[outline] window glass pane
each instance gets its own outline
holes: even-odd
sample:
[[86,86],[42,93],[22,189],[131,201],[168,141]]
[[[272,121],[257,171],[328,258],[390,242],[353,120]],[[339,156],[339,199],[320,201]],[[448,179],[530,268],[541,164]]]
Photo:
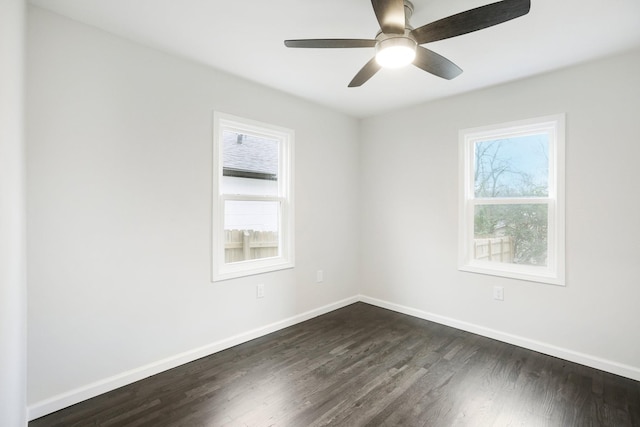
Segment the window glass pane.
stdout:
[[545,204],[510,204],[506,205],[480,205],[475,207],[474,218],[474,230],[473,259],[496,262],[541,266],[547,266],[548,206]]
[[475,197],[489,198],[498,197],[546,197],[550,194],[548,190],[549,160],[548,150],[549,150],[548,134],[543,133],[533,135],[510,137],[512,138],[479,141],[474,144],[475,163],[474,168],[474,187]]
[[225,130],[223,134],[223,176],[221,186],[222,194],[236,194],[255,195],[278,196],[279,140],[266,138]]
[[225,263],[229,263],[266,258],[279,256],[279,208],[280,202],[274,201],[238,201],[226,200],[224,207]]

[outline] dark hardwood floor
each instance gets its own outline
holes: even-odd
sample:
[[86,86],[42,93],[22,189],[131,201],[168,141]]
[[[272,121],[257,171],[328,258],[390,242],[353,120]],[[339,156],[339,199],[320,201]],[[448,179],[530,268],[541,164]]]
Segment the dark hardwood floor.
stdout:
[[132,384],[30,422],[28,426],[321,426],[563,426],[640,426],[640,382],[635,381],[469,333],[361,303],[347,307]]

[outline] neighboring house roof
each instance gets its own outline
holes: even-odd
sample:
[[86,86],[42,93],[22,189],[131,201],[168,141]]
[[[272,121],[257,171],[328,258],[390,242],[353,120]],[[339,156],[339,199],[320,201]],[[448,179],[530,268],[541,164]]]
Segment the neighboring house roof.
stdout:
[[276,179],[278,170],[278,141],[271,139],[263,138],[232,132],[224,132],[223,137],[223,169],[225,175],[249,177],[267,179]]

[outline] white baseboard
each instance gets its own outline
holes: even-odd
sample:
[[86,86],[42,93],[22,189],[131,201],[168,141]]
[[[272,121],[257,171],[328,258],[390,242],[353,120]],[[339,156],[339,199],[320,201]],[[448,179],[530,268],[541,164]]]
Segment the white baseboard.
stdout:
[[28,407],[28,419],[32,420],[115,389],[184,364],[229,348],[346,306],[359,301],[394,311],[480,335],[580,364],[636,380],[640,382],[640,368],[626,365],[507,333],[413,308],[362,295],[358,295],[249,331],[191,350],[176,355],[87,385],[33,404]]
[[184,364],[274,332],[346,306],[359,301],[358,296],[354,296],[280,321],[221,340],[217,342],[181,353],[171,357],[148,364],[67,392],[33,404],[28,406],[28,417],[30,421],[99,395]]
[[360,301],[383,308],[469,332],[552,356],[632,379],[640,382],[640,368],[623,364],[541,342],[462,321],[409,307],[362,295],[360,295]]

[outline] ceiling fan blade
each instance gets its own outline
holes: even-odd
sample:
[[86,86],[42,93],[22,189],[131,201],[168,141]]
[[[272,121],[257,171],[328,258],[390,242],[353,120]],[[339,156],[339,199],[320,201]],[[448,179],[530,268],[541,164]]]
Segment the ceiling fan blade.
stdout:
[[405,19],[404,0],[371,0],[376,17],[383,33],[403,34],[405,29]]
[[413,30],[411,34],[419,44],[437,41],[465,34],[493,26],[527,14],[530,9],[530,0],[505,0],[479,7],[444,18]]
[[375,47],[376,43],[376,40],[364,39],[305,39],[301,40],[285,40],[284,42],[285,46],[292,48],[354,48]]
[[376,73],[382,68],[376,61],[375,56],[359,71],[349,84],[348,87],[359,87],[367,81]]
[[463,70],[455,64],[446,58],[430,50],[420,46],[418,46],[416,52],[416,57],[413,62],[415,66],[436,76],[449,80],[454,78],[461,74]]

